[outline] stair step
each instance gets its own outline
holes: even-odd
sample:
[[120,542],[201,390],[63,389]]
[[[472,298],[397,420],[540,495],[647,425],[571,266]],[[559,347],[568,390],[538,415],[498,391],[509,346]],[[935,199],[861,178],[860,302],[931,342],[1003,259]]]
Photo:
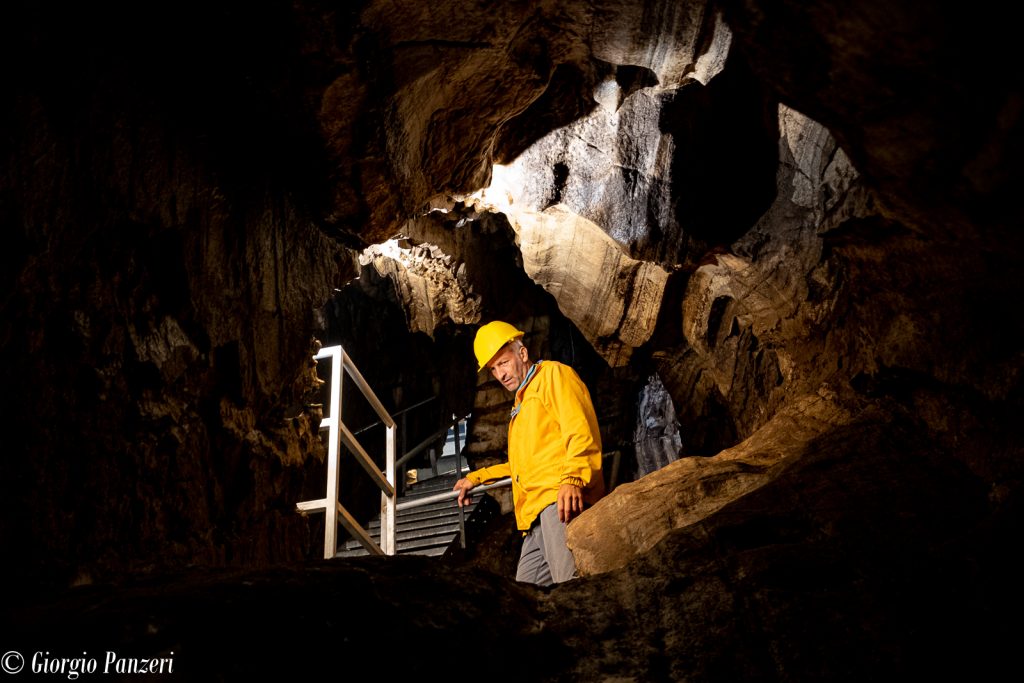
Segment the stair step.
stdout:
[[[400,517],[407,515],[414,514],[431,513],[453,509],[457,509],[458,506],[456,497],[444,500],[402,509],[397,511],[396,515]],[[410,499],[401,498],[398,502],[401,503],[409,502]],[[475,498],[470,504],[475,504]]]
[[457,515],[448,516],[421,520],[417,520],[404,524],[396,524],[396,534],[400,534],[445,526],[451,524],[453,519],[457,523],[458,518]]
[[[415,554],[431,554],[440,555],[448,548],[458,535],[457,533],[402,541],[396,540],[396,553],[401,554],[415,551]],[[349,547],[347,543],[344,550],[339,550],[335,557],[350,557],[367,555],[370,553],[355,540],[355,546]],[[435,553],[423,552],[437,549],[439,552]]]
[[[420,479],[414,486],[419,486],[423,484],[433,482],[439,479],[450,479],[453,485],[457,478],[456,473],[457,465],[456,458],[453,452],[444,454],[436,460],[437,475],[430,466],[417,468],[417,474]],[[461,477],[470,472],[465,455],[460,457],[462,469]]]
[[[438,525],[427,528],[410,530],[406,531],[400,536],[396,535],[396,543],[400,545],[404,542],[409,541],[430,538],[442,537],[449,538],[459,531],[459,525],[457,521],[454,523],[449,523],[442,525]],[[349,539],[345,544],[347,548],[362,547],[357,539]],[[375,533],[371,532],[369,536],[379,543],[380,537],[379,531]]]
[[[448,506],[456,505],[457,498],[453,496],[427,503],[421,501],[426,496],[398,496],[397,503],[404,506],[397,510],[397,514],[401,515],[411,510],[436,509],[441,509]],[[420,501],[418,504],[410,507],[405,505],[411,501]],[[428,495],[436,495],[440,492],[433,492]],[[474,500],[480,497],[473,495]]]
[[[457,525],[459,522],[458,516],[454,515],[420,520],[416,520],[408,524],[400,525],[396,524],[395,533],[397,539],[405,538],[418,533],[430,532],[430,530]],[[374,538],[378,538],[380,533],[380,528],[378,524],[370,527],[364,527],[368,535]]]
[[[451,490],[458,478],[455,474],[454,465],[452,471],[434,476],[431,474],[430,478],[425,479],[421,479],[412,483],[408,486],[408,492],[411,493],[421,492],[421,490]],[[441,461],[438,461],[438,466],[446,464]]]
[[[435,520],[458,516],[458,507],[454,505],[446,508],[425,509],[423,508],[413,508],[401,511],[396,517],[396,530],[405,524],[421,522],[427,520]],[[380,524],[380,517],[375,517],[364,528],[370,529],[379,528]],[[463,508],[464,513],[468,515],[476,508],[476,502]]]
[[437,477],[444,480],[436,482],[429,480],[427,482],[417,483],[407,487],[404,497],[412,498],[444,492],[452,491],[456,480],[453,476]]
[[[448,550],[449,544],[432,547],[418,548],[407,550],[398,549],[395,554],[402,555],[414,555],[440,557]],[[370,554],[361,547],[355,550],[339,550],[335,557],[340,558],[362,557]]]
[[[454,543],[458,543],[460,529],[459,510],[456,497],[396,511],[395,534],[396,554],[412,554],[432,556],[442,556]],[[398,499],[398,503],[405,503],[426,497],[450,492],[459,476],[454,472],[455,458],[453,454],[438,458],[438,468],[443,474],[427,477],[407,487],[403,496]],[[338,558],[363,556],[371,554],[354,538],[348,538],[336,554]],[[484,497],[479,495],[473,497],[463,509],[463,523],[472,524],[470,518]],[[380,517],[375,515],[364,527],[371,538],[379,544],[380,540]],[[421,476],[430,472],[430,468],[418,471]]]

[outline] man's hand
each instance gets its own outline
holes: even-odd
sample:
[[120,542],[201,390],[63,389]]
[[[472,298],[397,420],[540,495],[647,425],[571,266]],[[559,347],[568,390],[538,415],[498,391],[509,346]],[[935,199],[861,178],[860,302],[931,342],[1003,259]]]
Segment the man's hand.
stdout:
[[453,490],[459,491],[458,502],[459,507],[462,507],[470,502],[469,497],[469,491],[477,485],[467,478],[461,478],[454,485]]
[[564,523],[568,522],[577,515],[582,512],[584,503],[582,488],[571,484],[563,484],[559,487],[557,501],[557,508],[560,521]]

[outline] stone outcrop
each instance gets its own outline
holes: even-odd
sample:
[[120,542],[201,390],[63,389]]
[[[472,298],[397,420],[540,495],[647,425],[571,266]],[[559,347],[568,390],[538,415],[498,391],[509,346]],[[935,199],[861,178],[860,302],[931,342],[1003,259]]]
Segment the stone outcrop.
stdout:
[[689,457],[677,460],[633,482],[621,485],[567,526],[567,537],[581,575],[592,575],[624,567],[637,555],[648,551],[673,530],[697,524],[729,504],[770,483],[787,469],[787,464],[805,457],[809,445],[852,423],[856,416],[836,401],[834,393],[823,387],[819,394],[794,401],[743,442],[712,457]]
[[[0,462],[0,520],[7,585],[27,587],[3,606],[4,641],[27,651],[61,643],[63,657],[126,638],[141,656],[165,650],[210,655],[210,634],[239,626],[260,646],[301,647],[294,624],[314,615],[326,639],[364,653],[378,625],[399,623],[419,643],[455,633],[490,662],[521,645],[537,680],[859,680],[906,676],[987,678],[1012,665],[1020,600],[1021,464],[1021,301],[1020,81],[998,65],[1013,64],[1012,21],[946,5],[905,2],[384,3],[287,2],[218,9],[186,1],[171,5],[71,6],[52,12],[19,4],[4,7],[0,217],[4,230],[0,340],[3,430],[10,438]],[[586,577],[549,591],[516,585],[505,576],[401,558],[317,567],[323,527],[295,513],[294,502],[323,495],[323,447],[315,432],[321,398],[309,365],[315,343],[344,344],[390,408],[441,395],[437,415],[471,412],[476,463],[500,459],[508,397],[472,365],[472,331],[493,317],[525,328],[531,353],[577,366],[596,399],[606,449],[632,453],[641,392],[655,373],[669,394],[680,426],[680,459],[615,490],[568,527]],[[528,179],[495,200],[500,174]],[[203,674],[237,673],[232,659],[212,662]],[[366,498],[356,482],[343,472],[343,494]],[[237,567],[203,582],[197,567]],[[568,226],[577,248],[555,239]],[[315,674],[324,659],[297,668]]]
[[369,247],[359,258],[362,265],[372,265],[379,276],[391,278],[396,284],[396,298],[406,305],[407,326],[410,332],[421,332],[432,336],[435,328],[442,320],[462,325],[478,323],[480,318],[479,298],[464,288],[465,282],[451,256],[430,244],[412,245],[399,240],[390,240],[382,244]]
[[[315,20],[330,24],[344,18],[341,10],[303,13],[306,54],[333,65],[336,75],[326,87],[316,113],[342,180],[333,196],[332,221],[342,226],[366,215],[370,224],[360,231],[372,242],[384,239],[396,221],[419,212],[436,195],[444,192],[469,193],[487,185],[493,161],[511,160],[547,130],[568,123],[593,106],[593,100],[579,85],[600,83],[609,77],[626,85],[649,78],[672,88],[690,77],[695,61],[704,56],[698,74],[712,73],[723,49],[722,29],[704,3],[657,2],[646,6],[614,0],[597,3],[545,3],[487,5],[464,1],[430,8],[371,1],[350,19],[362,29],[346,36],[311,27]],[[644,36],[659,35],[653,44]]]
[[659,266],[635,260],[623,254],[621,248],[595,224],[556,205],[539,214],[517,214],[517,235],[525,272],[555,298],[563,315],[572,320],[599,354],[613,367],[625,365],[634,349],[646,343],[653,333],[669,274]]

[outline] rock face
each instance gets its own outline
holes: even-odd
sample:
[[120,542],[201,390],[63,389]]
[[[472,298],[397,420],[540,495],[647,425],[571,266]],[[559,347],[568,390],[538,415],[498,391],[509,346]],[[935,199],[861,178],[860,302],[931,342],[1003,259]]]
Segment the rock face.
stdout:
[[753,491],[770,485],[776,474],[786,471],[787,465],[804,457],[808,446],[829,433],[849,426],[855,417],[824,390],[821,395],[804,398],[778,412],[771,421],[743,442],[712,457],[690,457],[675,461],[631,483],[624,484],[570,524],[569,541],[581,574],[590,575],[621,568],[636,556],[652,548],[672,530],[693,525]]
[[[139,657],[179,647],[202,658],[212,626],[179,606],[234,595],[252,609],[219,612],[218,628],[298,622],[324,605],[359,599],[358,622],[317,621],[352,648],[387,615],[427,643],[454,633],[490,662],[507,655],[506,642],[531,650],[532,680],[859,680],[912,675],[987,678],[1011,664],[1022,567],[1012,544],[1021,534],[1022,321],[1020,173],[1022,86],[1013,72],[1011,22],[968,9],[916,2],[736,2],[342,3],[303,0],[230,8],[185,2],[118,8],[11,6],[4,9],[2,118],[0,360],[5,447],[0,463],[0,525],[7,585],[27,587],[2,608],[18,649],[46,649],[45,633],[74,657],[85,632],[99,648],[123,638]],[[573,364],[595,396],[605,449],[623,455],[622,471],[638,472],[567,527],[583,578],[549,591],[523,586],[493,572],[399,558],[318,568],[323,522],[295,514],[295,502],[323,496],[322,394],[310,358],[318,344],[344,344],[388,407],[396,412],[430,397],[431,415],[410,417],[409,442],[451,414],[472,414],[470,458],[475,466],[501,459],[509,396],[472,364],[472,332],[494,317],[520,325],[532,355]],[[679,431],[659,470],[645,471],[644,426],[670,406]],[[372,511],[374,498],[350,462],[342,476],[342,496]],[[231,677],[230,663],[214,661],[201,675]],[[347,404],[345,420],[370,420],[364,405]],[[668,400],[650,401],[650,377],[658,377]],[[418,673],[448,672],[447,662],[417,664]],[[196,568],[234,568],[201,581]],[[521,663],[495,674],[522,681]]]
[[517,234],[525,272],[553,296],[563,314],[577,324],[587,339],[610,366],[618,367],[627,363],[633,349],[647,342],[654,330],[669,273],[657,266],[635,260],[623,254],[620,247],[595,224],[556,205],[527,219],[520,216]]

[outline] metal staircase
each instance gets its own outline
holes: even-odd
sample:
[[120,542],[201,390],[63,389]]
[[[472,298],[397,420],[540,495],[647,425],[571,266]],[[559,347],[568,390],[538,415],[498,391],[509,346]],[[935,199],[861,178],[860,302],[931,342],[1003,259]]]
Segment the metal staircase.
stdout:
[[[324,559],[374,554],[378,555],[411,554],[442,555],[458,541],[460,548],[466,548],[468,526],[490,518],[500,506],[489,496],[480,496],[484,491],[512,484],[509,478],[474,488],[469,505],[459,508],[452,486],[466,472],[460,450],[466,436],[466,419],[453,416],[450,423],[399,456],[396,447],[398,426],[340,345],[320,349],[313,360],[330,359],[331,371],[329,409],[321,420],[320,430],[329,429],[327,466],[326,497],[296,503],[296,509],[303,514],[324,512],[326,516],[324,546]],[[339,458],[342,445],[352,454],[381,490],[380,517],[365,524],[355,519],[338,500]],[[342,376],[348,375],[380,418],[379,422],[352,433],[341,418]],[[386,454],[383,472],[359,441],[358,435],[376,425],[384,425]],[[415,475],[403,494],[399,481],[406,481],[406,468],[425,449],[430,455],[430,468],[414,470]],[[401,441],[405,443],[405,413],[432,400],[428,399],[400,411],[402,418]],[[352,537],[340,547],[337,531],[340,524]],[[439,458],[432,446],[447,432],[446,443]]]
[[[474,494],[470,503],[462,508],[463,515],[461,520],[456,498],[452,497],[418,505],[413,502],[450,493],[460,475],[456,471],[456,457],[453,440],[453,430],[450,430],[447,444],[442,455],[430,468],[417,469],[416,482],[407,486],[405,494],[399,497],[395,522],[396,554],[407,554],[441,556],[455,547],[464,547],[464,533],[471,534],[500,512],[500,506],[489,496]],[[370,554],[357,539],[349,539],[335,557],[356,557]],[[379,543],[380,531],[379,518],[370,522],[367,530],[372,538]],[[467,470],[463,460],[463,475]]]
[[[411,554],[435,556],[443,555],[451,548],[459,544],[460,534],[466,525],[479,522],[474,517],[480,502],[475,501],[462,509],[466,517],[460,522],[458,507],[455,498],[419,507],[402,510],[396,517],[396,554]],[[431,481],[413,485],[407,495],[399,498],[399,502],[449,490],[457,480],[453,475],[438,477]],[[357,539],[349,539],[337,553],[338,558],[361,556],[370,554]],[[373,521],[367,529],[371,537],[379,542],[380,532],[380,521]],[[428,487],[425,491],[420,487]]]

